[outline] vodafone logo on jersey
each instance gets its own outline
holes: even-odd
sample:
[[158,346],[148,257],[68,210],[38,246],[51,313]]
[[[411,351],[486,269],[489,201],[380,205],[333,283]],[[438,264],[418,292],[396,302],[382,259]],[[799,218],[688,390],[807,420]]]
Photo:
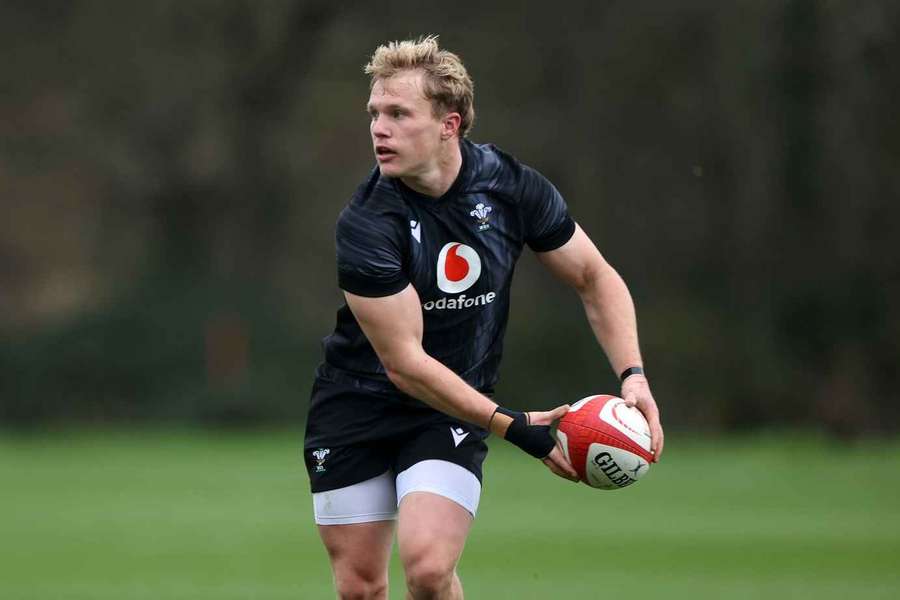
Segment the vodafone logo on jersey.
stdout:
[[[457,242],[452,242],[444,245],[439,254],[437,265],[437,285],[440,290],[449,294],[458,294],[472,287],[480,277],[482,266],[481,259],[474,249],[464,244]],[[442,310],[456,310],[489,304],[497,297],[494,291],[468,298],[465,293],[451,299],[445,297],[423,303],[422,307],[425,311]]]
[[437,284],[439,289],[447,293],[459,293],[471,287],[478,279],[481,273],[481,260],[475,250],[468,246],[457,242],[452,242],[444,245],[439,254],[437,266]]

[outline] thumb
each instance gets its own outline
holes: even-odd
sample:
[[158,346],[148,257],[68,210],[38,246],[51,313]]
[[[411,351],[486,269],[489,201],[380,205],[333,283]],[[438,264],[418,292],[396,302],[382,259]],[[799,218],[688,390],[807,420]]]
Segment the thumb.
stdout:
[[569,412],[570,406],[567,404],[558,407],[551,411],[549,417],[554,421],[558,420],[564,416]]
[[635,393],[631,392],[628,392],[623,399],[628,407],[634,407],[637,401]]

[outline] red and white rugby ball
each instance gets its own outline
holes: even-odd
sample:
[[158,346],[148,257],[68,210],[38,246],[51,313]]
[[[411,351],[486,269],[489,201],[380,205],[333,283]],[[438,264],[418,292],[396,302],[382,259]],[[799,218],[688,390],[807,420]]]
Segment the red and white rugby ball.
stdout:
[[617,489],[631,485],[646,474],[653,459],[649,426],[643,414],[636,408],[627,406],[623,399],[609,395],[597,395],[587,397],[575,403],[558,424],[557,437],[564,452],[582,481],[592,487],[602,489]]

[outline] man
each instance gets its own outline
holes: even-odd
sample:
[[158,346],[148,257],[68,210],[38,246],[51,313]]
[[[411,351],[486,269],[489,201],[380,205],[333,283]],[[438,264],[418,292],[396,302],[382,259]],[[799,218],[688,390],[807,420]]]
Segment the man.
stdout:
[[499,364],[514,266],[526,243],[545,266],[580,293],[590,325],[617,373],[623,374],[622,396],[648,416],[656,459],[664,446],[657,408],[642,371],[633,304],[625,284],[572,219],[560,194],[544,177],[491,145],[476,145],[465,139],[474,119],[472,82],[458,57],[439,48],[435,36],[379,46],[365,70],[373,79],[367,108],[377,166],[341,214],[337,226],[338,280],[347,302],[338,312],[335,332],[324,340],[325,362],[319,367],[312,395],[304,451],[313,491],[315,519],[332,564],[336,588],[341,598],[387,598],[387,568],[395,526],[410,598],[463,598],[456,567],[478,505],[488,430],[541,460],[555,474],[574,481],[578,478],[550,433],[550,425],[568,411],[567,404],[548,411],[523,413],[499,407],[491,398]]

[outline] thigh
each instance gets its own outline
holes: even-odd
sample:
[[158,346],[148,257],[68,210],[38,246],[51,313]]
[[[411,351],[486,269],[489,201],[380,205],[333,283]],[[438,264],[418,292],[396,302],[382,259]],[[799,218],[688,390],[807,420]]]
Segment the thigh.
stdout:
[[398,540],[400,555],[407,573],[420,569],[440,573],[453,572],[462,552],[480,499],[482,466],[487,450],[484,440],[486,432],[469,424],[445,420],[437,422],[424,423],[411,433],[398,452],[394,467],[397,473],[398,521]]
[[472,514],[460,504],[443,496],[429,492],[416,491],[406,494],[400,503],[397,531],[400,558],[408,575],[419,565],[427,564],[429,569],[439,572],[450,573],[455,569],[464,547],[473,519]]
[[312,492],[315,523],[321,526],[355,524],[382,521],[392,521],[396,518],[397,496],[394,474],[389,469],[380,475],[366,480],[339,488]]
[[427,581],[435,576],[439,581],[452,576],[462,552],[476,511],[481,489],[480,483],[473,473],[458,465],[444,460],[429,459],[417,463],[397,475],[397,492],[399,500],[398,519],[398,540],[400,555],[408,581],[422,580]]
[[388,577],[387,572],[391,549],[396,511],[396,495],[394,475],[390,470],[381,475],[346,487],[314,493],[313,498],[315,517],[320,536],[329,556],[339,597],[383,598],[386,594]]
[[395,521],[378,521],[340,525],[319,525],[318,530],[329,557],[339,597],[385,597],[388,581],[388,567],[391,551]]

